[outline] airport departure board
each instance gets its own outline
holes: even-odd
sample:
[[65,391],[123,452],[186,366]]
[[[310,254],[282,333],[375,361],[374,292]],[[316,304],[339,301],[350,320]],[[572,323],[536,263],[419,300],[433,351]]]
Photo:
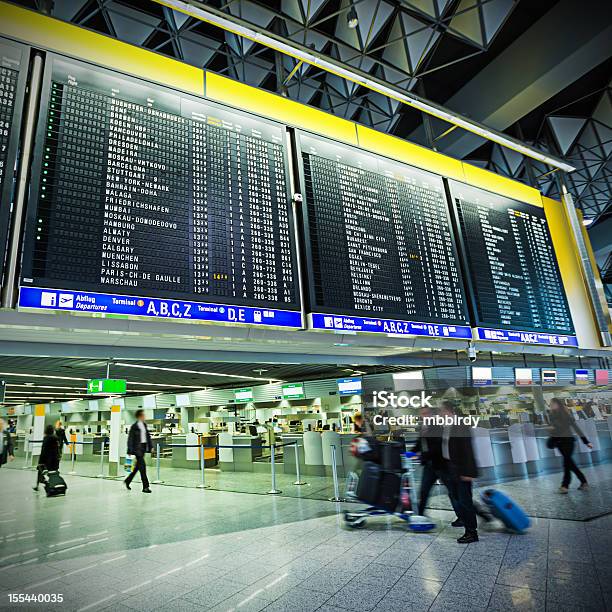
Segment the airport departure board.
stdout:
[[33,189],[29,213],[21,286],[76,290],[296,310],[299,305],[285,130],[281,125],[158,86],[53,56],[46,68],[37,142]]
[[477,325],[556,334],[572,334],[574,329],[545,214],[543,208],[523,203],[454,181],[448,181],[455,209],[466,266],[469,271],[474,310]]
[[442,177],[334,142],[299,134],[298,139],[305,206],[306,242],[312,276],[310,280],[310,307],[313,312],[431,322],[463,324],[467,322],[464,294]]
[[5,257],[13,191],[13,179],[17,154],[28,60],[27,48],[7,41],[0,40],[0,280],[2,276],[2,270]]

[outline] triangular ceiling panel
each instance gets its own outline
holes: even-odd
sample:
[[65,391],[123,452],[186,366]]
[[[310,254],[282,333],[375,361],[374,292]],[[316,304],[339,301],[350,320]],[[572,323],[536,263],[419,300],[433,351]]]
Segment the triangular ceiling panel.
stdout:
[[423,23],[405,14],[403,15],[404,31],[407,36],[405,40],[408,50],[412,72],[414,73],[424,58],[440,36],[440,33],[428,27]]
[[393,7],[384,0],[355,3],[355,9],[359,19],[359,28],[361,32],[363,45],[366,49],[378,35],[385,24],[393,12]]
[[483,45],[479,8],[475,0],[461,0],[455,11],[455,14],[451,20],[449,27],[449,31],[453,32],[481,46]]
[[612,151],[612,128],[607,125],[604,125],[594,120],[593,125],[601,142],[601,147],[603,148],[605,157],[608,157]]
[[319,10],[328,0],[300,0],[302,7],[303,13],[306,18],[306,23],[310,22],[316,15]]
[[585,124],[587,120],[583,118],[571,117],[549,116],[548,120],[556,140],[563,155],[567,153]]
[[403,38],[405,36],[402,22],[403,20],[401,15],[398,15],[393,22],[389,36],[389,40],[394,41],[387,46],[384,51],[383,57],[386,61],[399,70],[401,70],[408,74],[411,74],[410,60],[407,48]]
[[176,25],[177,30],[180,30],[185,23],[190,19],[190,16],[182,12],[170,9],[172,13],[173,18]]
[[436,11],[435,0],[406,0],[406,5],[432,17],[436,17]]
[[205,67],[210,60],[215,54],[217,50],[218,44],[211,40],[203,41],[199,43],[185,37],[181,36],[178,42],[182,52],[184,60],[189,64],[200,67]]
[[121,12],[112,11],[108,11],[111,22],[117,36],[121,40],[136,45],[142,44],[152,33],[161,22],[155,17],[150,17],[148,24],[143,17],[142,13],[122,7]]
[[53,11],[53,16],[63,20],[70,21],[79,13],[83,7],[87,4],[88,0],[55,0]]
[[489,44],[507,17],[513,9],[515,5],[514,0],[491,0],[482,4],[482,8],[484,27],[487,45]]
[[612,126],[612,91],[612,83],[604,92],[601,99],[593,113],[592,117],[605,125]]

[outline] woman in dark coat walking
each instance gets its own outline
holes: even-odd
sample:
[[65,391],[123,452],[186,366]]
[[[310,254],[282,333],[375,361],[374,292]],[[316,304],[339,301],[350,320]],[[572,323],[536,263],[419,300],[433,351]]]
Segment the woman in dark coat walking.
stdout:
[[37,476],[36,485],[33,487],[36,492],[40,483],[44,483],[43,473],[45,470],[50,471],[55,471],[59,469],[59,443],[58,439],[55,435],[55,430],[53,425],[47,425],[45,431],[38,463],[37,468]]
[[585,476],[575,463],[572,457],[574,451],[575,443],[574,432],[578,435],[584,444],[591,448],[593,446],[585,436],[563,401],[557,398],[553,398],[550,403],[550,422],[553,429],[551,437],[552,447],[558,449],[563,458],[563,465],[564,471],[562,483],[559,489],[560,494],[567,494],[569,490],[569,486],[572,472],[576,475],[581,483],[578,488],[585,491],[589,486]]

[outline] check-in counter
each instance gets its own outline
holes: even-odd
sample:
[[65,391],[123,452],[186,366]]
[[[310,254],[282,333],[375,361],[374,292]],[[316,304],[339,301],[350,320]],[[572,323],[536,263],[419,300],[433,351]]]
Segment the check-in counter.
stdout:
[[[336,465],[338,477],[342,477],[354,468],[354,459],[351,453],[351,442],[354,437],[353,433],[340,433],[329,430],[321,431],[308,431],[303,433],[285,434],[281,437],[283,443],[298,441],[299,447],[300,469],[302,474],[317,476],[332,475],[332,459],[331,444],[336,447]],[[284,473],[296,474],[295,463],[295,451],[293,446],[285,446],[283,452]]]
[[[217,465],[217,436],[210,434],[191,434],[181,434],[166,438],[166,442],[173,445],[178,445],[171,447],[171,466],[179,468],[200,469],[200,456],[201,450],[200,445],[204,444],[204,451],[205,467],[213,467]],[[189,445],[187,447],[179,445]]]
[[255,460],[262,456],[262,447],[264,442],[260,436],[254,436],[224,432],[218,435],[219,453],[219,467],[225,471],[238,471],[251,472],[255,471],[254,466]]
[[[562,465],[562,458],[558,450],[547,448],[547,441],[551,434],[551,427],[527,423],[517,423],[506,428],[488,429],[493,462],[488,465],[479,458],[487,453],[485,439],[475,431],[473,435],[475,453],[480,472],[480,478],[485,481],[496,478],[515,477],[561,469]],[[612,458],[612,420],[609,416],[608,420],[587,419],[578,421],[579,426],[594,448],[590,449],[576,437],[574,460],[579,465],[588,465]]]

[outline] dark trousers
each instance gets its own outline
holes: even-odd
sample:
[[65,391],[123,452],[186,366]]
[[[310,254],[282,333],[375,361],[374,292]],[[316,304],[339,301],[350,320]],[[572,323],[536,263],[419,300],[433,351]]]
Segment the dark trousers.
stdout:
[[451,475],[447,470],[441,467],[436,467],[429,462],[423,465],[421,484],[419,495],[418,510],[418,515],[424,515],[425,510],[431,490],[437,480],[439,480],[443,483],[447,490],[451,504],[456,513],[458,513],[457,507],[452,492],[453,488]]
[[451,487],[452,489],[451,500],[453,496],[455,500],[454,506],[458,517],[462,522],[467,531],[477,531],[477,512],[473,502],[473,498],[472,481],[462,481],[459,476],[453,476]]
[[129,485],[132,481],[138,471],[139,471],[143,488],[144,489],[149,488],[149,481],[147,477],[145,457],[147,445],[145,444],[140,444],[141,448],[139,450],[135,455],[136,459],[136,464],[132,471],[126,479],[126,483]]
[[567,488],[570,484],[572,471],[577,476],[581,483],[586,483],[586,479],[584,475],[574,462],[572,455],[574,450],[575,442],[574,437],[570,438],[560,438],[559,441],[558,449],[563,458],[563,467],[564,471],[563,476],[562,486]]
[[38,464],[37,467],[36,478],[36,482],[35,487],[38,488],[39,484],[44,484],[45,480],[43,476],[43,472],[47,469],[46,468],[44,464]]

